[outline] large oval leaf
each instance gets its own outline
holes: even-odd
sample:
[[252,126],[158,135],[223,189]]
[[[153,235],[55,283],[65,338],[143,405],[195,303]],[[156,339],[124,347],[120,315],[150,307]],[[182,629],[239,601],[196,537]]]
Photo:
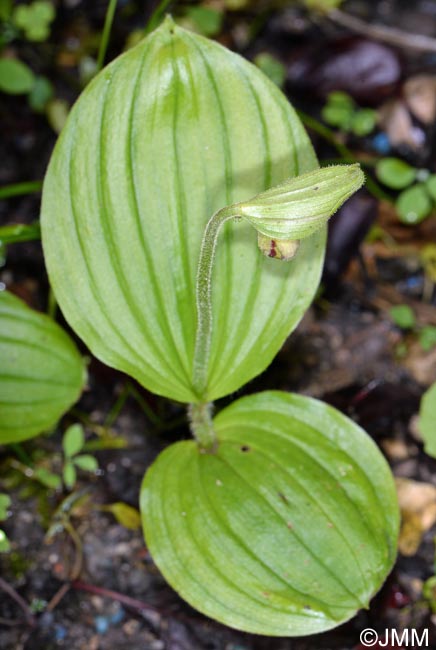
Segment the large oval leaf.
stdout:
[[[152,391],[180,401],[197,401],[191,384],[196,324],[195,280],[202,236],[209,217],[223,206],[249,198],[287,178],[315,168],[318,164],[304,129],[283,94],[253,65],[213,42],[183,30],[167,19],[163,25],[135,48],[115,60],[93,80],[74,107],[53,154],[44,185],[42,211],[42,237],[49,275],[64,316],[97,357],[130,375]],[[212,400],[233,391],[265,369],[308,306],[318,285],[324,250],[325,230],[304,241],[294,262],[285,265],[263,257],[256,247],[256,232],[243,222],[224,225],[218,246],[212,293],[214,325],[208,373],[207,399]]]
[[66,410],[78,399],[86,379],[86,374],[83,360],[74,344],[65,332],[53,321],[48,317],[27,307],[24,303],[9,292],[2,291],[0,298],[0,444],[16,442],[30,438],[52,427]]
[[203,453],[195,442],[180,442],[167,448],[147,472],[142,486],[141,505],[146,542],[156,563],[171,586],[196,609],[232,627],[255,633],[271,635],[306,635],[329,629],[348,619],[361,607],[366,607],[371,596],[379,589],[394,561],[399,521],[398,509],[394,484],[387,464],[372,440],[355,424],[333,408],[310,398],[276,392],[268,392],[243,398],[221,412],[214,420],[220,446],[215,454]]

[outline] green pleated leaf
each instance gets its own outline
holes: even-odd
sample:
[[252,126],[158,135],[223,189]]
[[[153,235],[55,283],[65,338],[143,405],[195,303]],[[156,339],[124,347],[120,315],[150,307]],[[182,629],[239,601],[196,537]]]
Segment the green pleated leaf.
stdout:
[[27,307],[23,302],[4,290],[0,296],[0,444],[11,443],[30,438],[52,427],[62,415],[79,397],[85,382],[86,376],[83,360],[74,344],[64,331],[48,317]]
[[424,394],[421,401],[419,417],[419,426],[424,442],[426,454],[436,458],[436,383],[434,383]]
[[376,173],[379,180],[387,186],[394,189],[403,189],[409,186],[416,178],[417,170],[404,161],[397,158],[389,157],[387,158],[383,158],[376,164]]
[[380,588],[395,559],[399,520],[395,488],[387,463],[371,439],[355,424],[333,408],[313,399],[279,392],[266,392],[241,399],[222,411],[214,420],[219,443],[216,454],[203,453],[194,441],[183,441],[168,447],[147,472],[141,489],[141,508],[146,542],[157,565],[171,586],[196,609],[232,627],[250,632],[277,636],[313,634],[333,627],[350,618],[360,607],[366,607],[371,596]]
[[[74,107],[53,154],[44,185],[42,212],[42,236],[48,270],[58,302],[67,320],[100,360],[131,375],[152,392],[185,402],[197,400],[192,381],[195,335],[197,322],[195,286],[201,239],[207,222],[214,212],[232,203],[244,201],[290,177],[315,169],[317,162],[306,133],[283,94],[256,67],[217,44],[179,28],[169,20],[137,46],[114,61],[91,82]],[[256,246],[256,234],[248,223],[226,223],[219,238],[212,290],[214,327],[207,376],[206,398],[212,400],[236,390],[268,365],[307,308],[318,285],[325,247],[325,228],[303,242],[296,258],[288,265],[264,258]]]

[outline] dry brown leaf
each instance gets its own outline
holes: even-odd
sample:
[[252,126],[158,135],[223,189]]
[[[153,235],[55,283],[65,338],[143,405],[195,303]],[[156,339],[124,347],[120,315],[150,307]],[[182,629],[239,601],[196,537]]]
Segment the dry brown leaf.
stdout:
[[402,516],[402,522],[399,541],[399,549],[402,554],[408,556],[414,555],[418,549],[424,533],[432,527],[436,521],[436,487],[428,483],[419,482],[404,478],[397,478],[396,481],[398,497]]

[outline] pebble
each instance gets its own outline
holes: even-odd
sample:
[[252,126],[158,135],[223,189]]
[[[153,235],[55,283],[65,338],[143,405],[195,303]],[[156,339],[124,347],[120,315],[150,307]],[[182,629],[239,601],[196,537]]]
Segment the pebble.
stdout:
[[55,639],[57,642],[62,641],[66,638],[67,634],[67,629],[63,626],[57,623],[54,627],[54,635]]
[[373,137],[371,141],[373,147],[377,153],[382,155],[386,155],[390,153],[391,149],[391,145],[388,137],[386,133],[380,132]]
[[110,620],[105,616],[98,616],[94,618],[94,625],[96,630],[98,634],[104,634],[108,631],[110,624]]

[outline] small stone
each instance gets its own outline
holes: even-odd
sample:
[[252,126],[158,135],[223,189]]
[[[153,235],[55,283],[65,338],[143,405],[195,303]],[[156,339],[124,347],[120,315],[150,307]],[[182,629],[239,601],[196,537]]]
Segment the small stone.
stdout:
[[409,451],[407,446],[404,442],[400,440],[391,439],[387,439],[382,442],[382,446],[388,457],[393,460],[404,460],[410,456]]

